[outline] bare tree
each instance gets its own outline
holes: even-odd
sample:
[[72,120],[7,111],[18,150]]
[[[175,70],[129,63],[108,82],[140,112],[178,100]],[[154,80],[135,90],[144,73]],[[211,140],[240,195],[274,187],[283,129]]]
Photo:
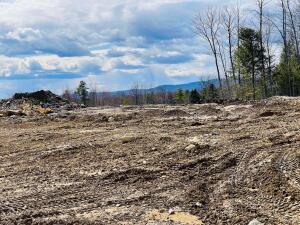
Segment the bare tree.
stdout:
[[156,102],[158,102],[160,104],[166,104],[167,102],[167,90],[165,88],[161,87],[160,87],[156,93],[156,99],[157,97]]
[[74,101],[74,97],[73,97],[71,92],[67,87],[63,92],[62,97],[71,102]]
[[280,0],[281,4],[282,16],[282,28],[281,33],[280,31],[283,40],[284,46],[284,53],[285,65],[287,66],[288,70],[288,75],[289,91],[289,95],[291,96],[293,95],[292,86],[292,78],[289,72],[290,71],[289,60],[288,40],[287,23],[287,11],[286,4],[285,0]]
[[217,37],[216,41],[218,48],[218,52],[219,50],[218,54],[220,58],[221,63],[224,73],[226,84],[228,92],[228,95],[231,96],[231,92],[230,83],[228,75],[227,64],[225,52],[224,50],[225,48],[218,38]]
[[136,105],[140,105],[141,103],[141,90],[139,82],[137,82],[133,84],[131,90],[130,89],[131,93],[131,94],[133,98],[133,103]]
[[[239,33],[240,35],[241,24],[241,20],[240,7],[238,3],[236,7],[235,13],[237,20],[237,25],[236,29],[237,33],[237,51],[241,50],[240,49],[240,37]],[[241,78],[241,69],[240,62],[238,62],[238,82],[240,86],[242,85]]]
[[274,18],[264,17],[268,19],[276,29],[280,35],[283,41],[283,50],[284,64],[286,67],[286,71],[288,75],[288,88],[289,96],[293,96],[293,84],[292,77],[290,72],[290,54],[288,44],[288,22],[287,24],[288,11],[287,7],[286,0],[279,0],[281,12],[281,17],[279,21]]
[[99,105],[98,101],[98,97],[97,84],[95,83],[91,84],[90,83],[90,87],[89,98],[90,101],[89,102],[91,106],[95,106],[94,107]]
[[261,79],[264,96],[265,97],[267,97],[267,88],[266,84],[265,67],[265,57],[264,52],[263,33],[264,15],[264,10],[265,0],[257,0],[258,9],[259,17],[259,33],[260,51],[261,69]]
[[226,6],[222,14],[222,18],[224,29],[226,30],[227,34],[228,46],[228,50],[231,67],[231,71],[233,79],[235,84],[237,83],[235,66],[233,56],[234,45],[233,41],[234,35],[234,30],[236,26],[236,16],[233,9]]
[[218,51],[217,46],[217,41],[218,33],[220,29],[220,13],[215,9],[208,9],[202,13],[200,13],[194,18],[193,23],[195,32],[202,38],[207,41],[210,47],[210,49],[214,57],[219,83],[219,84],[221,91],[222,98],[224,98],[223,92],[223,88],[220,70],[219,63]]
[[298,62],[300,62],[300,57],[299,50],[300,52],[299,46],[299,42],[296,24],[295,19],[294,13],[291,8],[290,0],[286,0],[286,6],[288,11],[290,23],[290,27],[293,35],[296,54],[297,56]]
[[272,95],[274,94],[273,75],[273,58],[272,45],[272,41],[273,25],[270,21],[270,19],[268,19],[265,21],[265,25],[264,40],[266,49],[267,59],[267,69],[268,79],[270,90],[270,95]]

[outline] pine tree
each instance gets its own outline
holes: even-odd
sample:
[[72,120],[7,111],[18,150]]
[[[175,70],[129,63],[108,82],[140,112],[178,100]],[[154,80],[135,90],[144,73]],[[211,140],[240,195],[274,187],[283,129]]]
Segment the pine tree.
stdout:
[[88,88],[86,82],[82,81],[80,81],[80,83],[75,93],[79,96],[81,103],[85,105],[87,104],[88,96]]
[[200,95],[196,89],[195,89],[191,91],[190,96],[190,101],[192,104],[196,104],[200,103]]
[[251,85],[252,89],[252,99],[256,99],[258,92],[259,94],[260,88],[256,86],[259,82],[264,85],[261,86],[264,87],[266,82],[263,78],[263,76],[261,73],[262,67],[263,67],[261,58],[267,59],[267,57],[265,54],[265,49],[261,49],[260,42],[260,36],[258,32],[250,28],[245,27],[241,28],[239,36],[241,43],[238,50],[235,53],[235,58],[237,63],[240,67],[243,77],[244,88],[248,88],[245,86]]
[[184,101],[184,93],[182,89],[178,89],[176,92],[175,99],[177,104],[182,104]]

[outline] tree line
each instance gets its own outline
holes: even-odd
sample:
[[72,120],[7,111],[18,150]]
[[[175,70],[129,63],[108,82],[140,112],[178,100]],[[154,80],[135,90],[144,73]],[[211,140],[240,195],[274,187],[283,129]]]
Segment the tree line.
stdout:
[[195,104],[216,102],[220,101],[219,91],[215,84],[209,81],[205,81],[199,82],[199,87],[203,87],[200,89],[188,90],[178,89],[176,92],[172,91],[167,91],[164,87],[157,90],[146,89],[142,89],[138,83],[132,86],[130,90],[123,93],[116,94],[109,92],[98,92],[94,87],[91,91],[86,82],[81,81],[79,85],[74,92],[67,89],[63,93],[62,97],[72,102],[76,102],[83,105],[92,107],[99,106],[103,106],[110,105],[114,106],[125,105],[135,105],[158,104]]
[[[207,42],[210,51],[213,57],[219,82],[219,90],[220,96],[224,99],[230,98],[247,99],[261,99],[276,95],[298,96],[300,93],[300,53],[299,43],[300,31],[300,0],[276,0],[278,4],[272,7],[270,1],[262,0],[255,0],[255,10],[245,9],[242,10],[238,5],[231,5],[221,8],[223,9],[211,8],[207,9],[195,16],[193,20],[193,27],[196,34]],[[276,58],[276,51],[279,45],[281,49],[281,56]]]

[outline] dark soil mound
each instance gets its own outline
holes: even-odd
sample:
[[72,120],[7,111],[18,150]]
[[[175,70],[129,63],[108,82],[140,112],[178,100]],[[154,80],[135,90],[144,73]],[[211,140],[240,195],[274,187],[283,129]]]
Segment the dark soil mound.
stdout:
[[50,91],[46,91],[43,90],[39,91],[31,93],[17,93],[13,96],[12,100],[30,100],[34,102],[35,103],[47,103],[51,104],[60,103],[68,103],[68,101],[57,95],[56,95]]
[[61,110],[71,110],[79,107],[77,104],[69,101],[49,91],[40,90],[40,91],[29,93],[17,93],[10,99],[0,101],[0,110],[21,110],[27,114],[31,112],[36,112],[44,114],[52,113],[53,112],[57,112]]

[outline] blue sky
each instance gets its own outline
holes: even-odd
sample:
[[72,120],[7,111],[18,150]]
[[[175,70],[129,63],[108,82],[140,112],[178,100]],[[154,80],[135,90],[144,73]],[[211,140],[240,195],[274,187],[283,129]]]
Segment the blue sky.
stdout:
[[191,20],[196,13],[209,6],[227,4],[232,1],[212,0],[101,0],[0,0],[0,97],[5,98],[18,91],[32,91],[40,89],[48,89],[60,93],[66,88],[74,88],[81,80],[85,80],[90,86],[95,87],[100,91],[110,91],[130,88],[137,81],[145,88],[162,84],[172,84],[196,81],[204,77],[214,77],[215,69],[206,44],[193,34],[191,27]]

